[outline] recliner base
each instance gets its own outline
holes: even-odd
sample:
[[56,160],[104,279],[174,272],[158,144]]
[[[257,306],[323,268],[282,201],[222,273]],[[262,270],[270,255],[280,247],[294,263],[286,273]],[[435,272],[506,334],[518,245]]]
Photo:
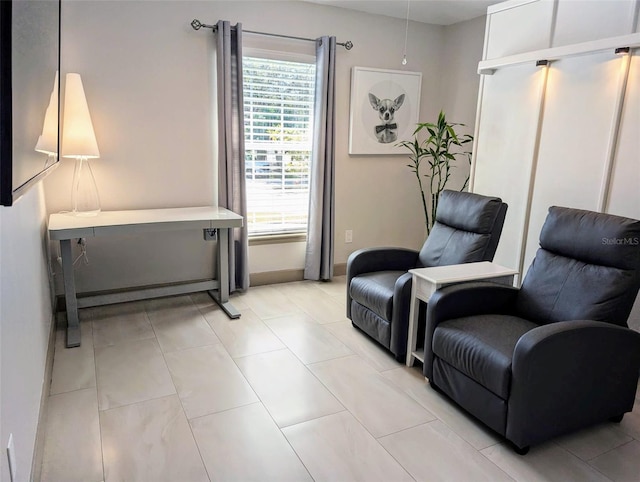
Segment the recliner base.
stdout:
[[506,432],[507,402],[502,399],[444,361],[435,357],[433,363],[433,383],[446,395],[456,402],[460,406],[500,435],[504,436]]

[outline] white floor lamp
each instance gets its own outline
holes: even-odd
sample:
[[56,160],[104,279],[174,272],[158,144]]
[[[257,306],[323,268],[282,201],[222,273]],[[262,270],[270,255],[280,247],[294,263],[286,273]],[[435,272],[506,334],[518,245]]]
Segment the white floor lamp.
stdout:
[[67,73],[66,80],[64,106],[64,119],[62,133],[62,141],[61,156],[67,158],[76,158],[72,187],[72,207],[73,213],[79,216],[96,216],[100,211],[100,202],[96,183],[89,162],[90,158],[99,158],[100,155],[80,75],[76,73]]

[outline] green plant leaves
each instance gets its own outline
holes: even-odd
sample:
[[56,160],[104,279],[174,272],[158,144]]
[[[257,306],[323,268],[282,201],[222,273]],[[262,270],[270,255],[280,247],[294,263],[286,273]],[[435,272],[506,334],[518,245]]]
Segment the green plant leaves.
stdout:
[[[451,169],[457,167],[451,164],[461,156],[466,157],[470,165],[472,155],[471,151],[458,152],[452,151],[452,146],[460,146],[473,142],[473,136],[469,134],[459,136],[454,129],[459,126],[464,127],[464,124],[456,123],[447,123],[444,111],[439,112],[437,123],[418,123],[413,134],[414,138],[412,141],[403,141],[397,144],[408,149],[411,163],[407,165],[417,177],[421,194],[427,231],[429,235],[434,220],[440,193],[444,190],[449,179]],[[429,180],[431,210],[428,209],[424,190],[422,183],[422,176]],[[428,171],[421,176],[420,169],[422,161],[427,158]],[[467,177],[461,191],[468,186],[469,177]],[[426,129],[428,136],[421,140],[422,134]]]

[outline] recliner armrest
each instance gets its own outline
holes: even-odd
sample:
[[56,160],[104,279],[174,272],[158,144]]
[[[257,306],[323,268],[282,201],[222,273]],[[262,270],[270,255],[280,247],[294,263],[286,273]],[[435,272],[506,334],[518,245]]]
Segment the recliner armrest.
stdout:
[[390,345],[390,351],[397,357],[395,358],[404,360],[406,352],[408,333],[408,323],[410,311],[410,304],[413,275],[407,272],[399,277],[396,281],[394,289],[392,320],[392,325]]
[[346,285],[347,289],[346,305],[347,317],[351,319],[351,308],[350,283],[352,278],[363,273],[392,270],[407,271],[415,267],[418,259],[418,251],[402,248],[384,247],[382,248],[366,248],[355,251],[349,257],[347,261]]
[[427,308],[427,319],[425,332],[423,373],[426,378],[432,378],[432,365],[433,361],[432,342],[433,334],[439,323],[447,320],[469,316],[494,313],[508,313],[513,312],[516,298],[519,290],[515,288],[486,281],[478,281],[447,286],[436,291],[430,298]]
[[507,437],[519,446],[531,445],[550,437],[623,414],[633,408],[640,367],[640,334],[630,329],[599,321],[579,320],[558,322],[540,326],[524,334],[516,344],[512,362],[512,378],[508,412]]
[[431,297],[428,304],[428,319],[437,324],[443,321],[468,316],[493,313],[507,313],[512,311],[519,290],[513,287],[485,281],[477,281],[446,286],[436,291]]
[[418,251],[402,248],[365,248],[353,252],[349,257],[347,263],[347,280],[362,273],[392,270],[402,270],[407,271],[415,267],[418,257]]

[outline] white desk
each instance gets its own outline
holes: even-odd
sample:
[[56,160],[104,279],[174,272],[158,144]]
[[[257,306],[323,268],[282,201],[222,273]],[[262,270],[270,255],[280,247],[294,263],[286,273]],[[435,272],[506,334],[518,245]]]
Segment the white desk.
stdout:
[[[230,229],[243,226],[243,217],[226,209],[207,206],[203,207],[139,210],[100,212],[97,216],[87,217],[77,216],[71,213],[52,214],[49,219],[49,231],[51,239],[60,241],[67,315],[67,332],[66,347],[80,346],[80,328],[78,314],[78,308],[202,291],[207,291],[231,318],[238,318],[240,314],[229,301],[228,247]],[[174,231],[188,229],[217,230],[218,243],[216,270],[217,279],[116,293],[84,297],[78,300],[76,296],[71,245],[71,239],[115,235],[120,235],[149,232]],[[216,296],[211,290],[217,290]]]
[[416,351],[419,316],[419,305],[421,301],[428,302],[434,292],[443,286],[478,280],[490,280],[497,283],[509,285],[513,284],[514,275],[518,274],[518,271],[489,262],[476,262],[463,264],[424,268],[420,268],[409,270],[412,275],[412,286],[407,347],[406,366],[412,366],[415,358],[424,363],[424,350]]

